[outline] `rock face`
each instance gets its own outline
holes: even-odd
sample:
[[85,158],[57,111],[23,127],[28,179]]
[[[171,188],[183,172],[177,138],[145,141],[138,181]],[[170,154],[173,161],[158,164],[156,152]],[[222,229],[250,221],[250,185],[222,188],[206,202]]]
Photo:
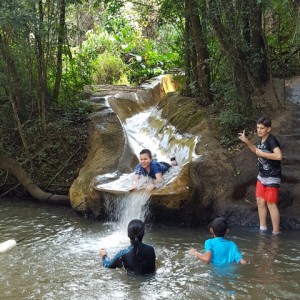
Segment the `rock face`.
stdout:
[[[282,168],[283,176],[279,195],[280,199],[279,206],[281,218],[281,229],[300,229],[300,155],[299,157],[300,149],[300,98],[299,94],[300,84],[299,80],[287,81],[287,99],[282,94],[279,99],[286,99],[283,102],[283,108],[278,112],[272,114],[272,133],[276,136],[280,143],[283,155],[282,164]],[[221,213],[228,216],[234,224],[253,226],[258,226],[258,219],[255,198],[255,187],[257,172],[256,163],[256,157],[246,147],[236,155],[232,160],[232,164],[234,169],[239,171],[235,181],[231,204],[224,210]],[[271,228],[270,218],[268,224]]]
[[[206,111],[197,104],[195,99],[173,95],[165,97],[170,92],[175,91],[176,87],[171,77],[165,76],[150,84],[136,88],[120,87],[112,87],[108,91],[107,87],[94,87],[99,91],[91,93],[89,101],[94,103],[95,111],[91,116],[91,132],[88,146],[90,150],[78,177],[73,184],[70,190],[70,196],[73,208],[86,198],[85,203],[78,208],[80,212],[92,218],[101,219],[105,217],[103,194],[95,189],[95,180],[96,176],[120,170],[122,172],[132,172],[137,160],[128,148],[124,136],[121,121],[141,111],[150,106],[157,105],[162,111],[162,116],[178,129],[179,133],[189,133],[200,137],[196,149],[199,158],[193,160],[183,168],[175,184],[167,186],[162,189],[153,191],[150,201],[151,218],[157,222],[191,225],[207,225],[212,218],[219,215],[226,216],[232,224],[252,226],[258,226],[258,219],[254,193],[257,173],[255,155],[245,148],[232,154],[220,146],[214,127],[207,117]],[[284,175],[280,195],[281,200],[280,205],[282,228],[291,228],[300,229],[300,201],[299,138],[300,118],[299,105],[285,101],[286,108],[276,114],[272,114],[273,124],[272,131],[278,138],[282,146],[283,156],[282,167]],[[276,107],[276,101],[273,97],[268,103]],[[282,89],[278,89],[279,98],[283,99]],[[290,88],[292,94],[294,87],[291,83]]]
[[[88,142],[89,151],[87,156],[77,178],[72,185],[70,189],[70,197],[73,208],[85,200],[87,200],[77,209],[82,213],[94,218],[102,218],[103,211],[103,194],[94,189],[95,182],[95,178],[100,175],[110,173],[119,170],[123,172],[128,171],[133,171],[133,166],[136,165],[137,161],[133,154],[128,149],[125,138],[121,121],[146,108],[154,105],[158,103],[169,93],[175,91],[176,87],[174,82],[171,76],[163,76],[148,84],[144,84],[138,88],[120,87],[113,86],[111,87],[93,86],[92,89],[97,91],[90,92],[88,101],[94,106],[94,112],[90,116],[90,136]],[[181,181],[183,185],[187,185],[182,179]]]

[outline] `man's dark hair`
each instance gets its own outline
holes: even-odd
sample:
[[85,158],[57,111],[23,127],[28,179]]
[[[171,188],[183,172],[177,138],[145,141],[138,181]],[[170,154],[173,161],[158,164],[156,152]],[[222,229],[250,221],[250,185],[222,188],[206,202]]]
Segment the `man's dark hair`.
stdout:
[[150,158],[151,160],[152,158],[152,154],[150,150],[148,149],[144,149],[140,152],[140,156],[142,154],[147,154]]
[[211,228],[213,229],[215,237],[224,237],[227,229],[228,229],[228,223],[225,218],[219,217],[215,219],[214,219],[212,223],[211,224]]
[[144,234],[144,224],[141,220],[135,219],[134,219],[130,221],[128,225],[128,237],[130,238],[131,244],[135,246],[140,242],[142,242],[142,241]]
[[[155,270],[155,253],[153,248],[146,245],[142,243],[142,241],[144,234],[144,223],[138,219],[134,219],[129,222],[128,227],[128,237],[130,238],[131,246],[134,248],[128,254],[127,259],[129,263],[131,260],[131,265],[134,266],[132,270],[134,274],[142,274],[153,273]],[[127,269],[129,275],[131,270]],[[124,265],[126,269],[126,265],[124,264]]]
[[271,119],[266,117],[262,117],[258,119],[256,123],[259,124],[261,124],[267,127],[271,127]]

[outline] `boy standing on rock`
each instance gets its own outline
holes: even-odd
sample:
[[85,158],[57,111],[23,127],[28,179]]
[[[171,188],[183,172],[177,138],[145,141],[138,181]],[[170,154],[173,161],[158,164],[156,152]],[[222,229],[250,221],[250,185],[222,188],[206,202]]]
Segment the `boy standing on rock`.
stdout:
[[269,209],[273,228],[272,234],[276,234],[280,233],[280,216],[277,204],[279,200],[279,189],[282,175],[281,166],[282,154],[278,140],[270,133],[271,129],[271,119],[262,116],[257,122],[257,133],[259,138],[255,146],[245,135],[245,130],[241,133],[239,133],[239,139],[247,145],[253,153],[255,153],[258,157],[259,172],[257,177],[256,190],[256,196],[260,227],[261,232],[267,230],[267,212]]

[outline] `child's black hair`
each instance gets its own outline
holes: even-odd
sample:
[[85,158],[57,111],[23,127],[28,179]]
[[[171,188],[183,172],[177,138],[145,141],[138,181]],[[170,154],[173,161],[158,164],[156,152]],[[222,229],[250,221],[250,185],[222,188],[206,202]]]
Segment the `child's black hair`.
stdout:
[[128,236],[130,239],[132,245],[135,246],[140,242],[142,242],[142,241],[144,234],[144,224],[141,220],[135,219],[134,219],[130,221],[128,225]]
[[140,156],[142,154],[147,154],[150,158],[151,160],[152,158],[152,154],[150,150],[148,149],[144,149],[140,152]]
[[213,230],[216,237],[224,237],[227,229],[228,229],[228,224],[227,220],[221,217],[216,217],[218,218],[214,219],[210,226]]
[[261,124],[267,127],[271,127],[271,119],[266,117],[262,117],[258,119],[256,123],[259,124]]

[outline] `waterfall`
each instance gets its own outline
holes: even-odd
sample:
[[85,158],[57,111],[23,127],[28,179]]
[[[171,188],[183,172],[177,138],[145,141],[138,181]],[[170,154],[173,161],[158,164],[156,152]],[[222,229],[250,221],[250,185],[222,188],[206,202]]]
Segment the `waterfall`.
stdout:
[[[179,134],[174,126],[168,124],[166,120],[161,117],[161,111],[159,111],[154,107],[126,119],[122,125],[130,148],[137,158],[139,157],[139,152],[145,148],[149,149],[152,153],[153,157],[159,161],[164,161],[170,164],[170,158],[175,156],[178,166],[172,168],[163,176],[164,180],[164,186],[174,181],[177,177],[180,171],[183,166],[199,156],[195,154],[195,149],[196,145],[199,141],[199,137],[189,134]],[[101,191],[109,192],[113,194],[119,194],[123,192],[127,192],[131,185],[133,180],[134,173],[119,174],[118,172],[113,172],[115,173],[100,175],[95,178],[96,183],[95,188]],[[146,179],[140,182],[140,188],[145,187],[148,183]]]
[[139,219],[144,222],[149,212],[148,205],[150,197],[150,193],[144,190],[129,193],[122,196],[118,196],[113,198],[112,200],[111,195],[105,193],[104,197],[105,199],[105,204],[107,212],[111,219],[113,227],[114,232],[103,238],[98,241],[99,247],[109,248],[112,253],[116,253],[120,247],[124,247],[128,244],[127,227],[129,222],[134,219]]
[[[170,158],[175,156],[178,166],[172,167],[169,172],[163,175],[164,185],[165,186],[175,181],[183,166],[198,157],[195,153],[195,148],[198,141],[198,137],[190,134],[179,134],[174,126],[170,125],[167,121],[161,117],[161,112],[155,107],[153,107],[126,119],[122,124],[128,145],[138,159],[140,150],[145,148],[149,149],[153,154],[153,158],[170,163]],[[121,174],[117,171],[113,173],[101,175],[96,177],[95,189],[103,192],[105,203],[106,211],[117,230],[127,238],[127,225],[133,219],[139,219],[143,221],[147,218],[148,210],[148,204],[151,194],[143,189],[149,182],[150,178],[146,177],[140,179],[138,189],[131,192],[128,191],[131,186],[133,181],[134,173],[125,173]]]
[[125,133],[127,134],[128,143],[133,153],[139,158],[139,152],[144,148],[150,149],[153,155],[160,161],[164,161],[169,162],[171,157],[175,157],[179,166],[181,166],[187,162],[191,161],[193,158],[198,157],[194,154],[195,147],[198,141],[198,137],[188,134],[181,135],[177,133],[177,131],[175,127],[167,123],[167,121],[161,117],[161,109],[160,111],[153,107],[150,109],[135,115],[133,117],[126,119],[123,125]]
[[133,219],[139,219],[145,222],[148,212],[148,201],[150,197],[150,193],[144,190],[132,192],[119,197],[113,201],[111,201],[110,197],[106,197],[105,202],[107,208],[110,207],[111,203],[114,202],[113,208],[110,212],[110,216],[112,220],[116,222],[116,226],[124,233],[126,233],[127,226],[129,222]]

